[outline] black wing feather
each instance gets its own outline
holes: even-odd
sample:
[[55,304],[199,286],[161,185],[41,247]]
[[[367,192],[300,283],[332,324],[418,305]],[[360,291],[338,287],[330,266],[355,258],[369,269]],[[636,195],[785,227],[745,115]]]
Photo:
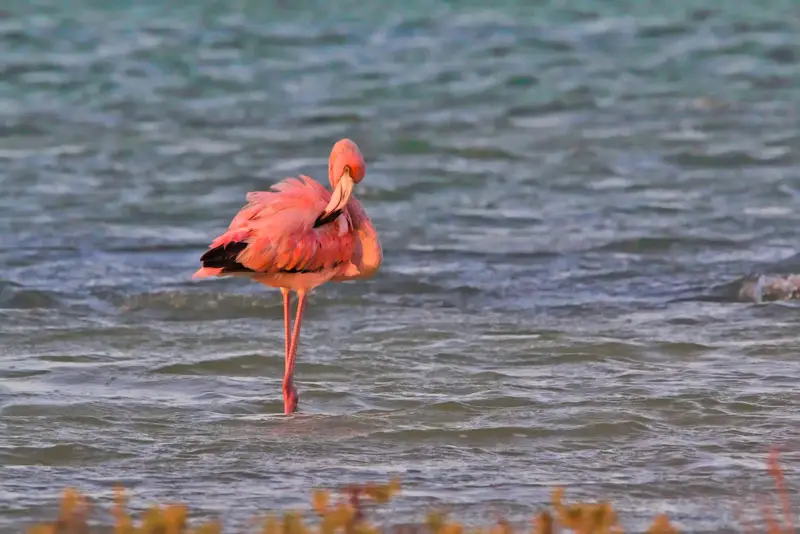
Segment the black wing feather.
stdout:
[[216,268],[221,268],[223,273],[250,272],[255,272],[237,261],[238,256],[249,244],[245,242],[231,242],[208,250],[200,258],[203,267]]

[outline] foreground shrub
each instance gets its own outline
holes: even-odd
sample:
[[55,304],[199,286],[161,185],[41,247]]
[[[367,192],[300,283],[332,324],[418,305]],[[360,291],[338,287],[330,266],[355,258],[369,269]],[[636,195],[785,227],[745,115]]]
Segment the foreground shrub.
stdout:
[[[264,534],[381,534],[385,531],[368,521],[367,510],[372,506],[388,502],[401,489],[399,481],[393,480],[385,485],[362,485],[345,487],[340,490],[336,502],[332,502],[330,491],[316,489],[311,497],[315,520],[309,526],[299,512],[285,512],[279,517],[270,513],[262,522],[260,532]],[[564,504],[564,489],[556,488],[552,495],[552,510],[543,511],[534,516],[529,534],[550,534],[567,531],[583,534],[622,534],[614,508],[607,502]],[[114,534],[220,534],[223,526],[216,520],[189,527],[187,507],[181,505],[153,506],[144,512],[137,522],[126,510],[127,499],[122,488],[116,488],[113,512],[114,524],[111,529]],[[55,521],[34,526],[28,530],[28,534],[87,534],[94,531],[89,524],[91,508],[87,498],[72,488],[63,493],[59,516]],[[778,452],[773,450],[769,459],[769,472],[775,480],[779,503],[759,502],[765,534],[795,534],[788,488],[778,461]],[[394,534],[514,534],[514,528],[504,520],[489,528],[469,528],[452,520],[445,514],[434,512],[427,515],[426,523],[416,526],[393,527]],[[664,514],[656,517],[647,531],[648,534],[675,534],[679,532]],[[739,517],[745,532],[753,533],[758,531]],[[784,526],[775,517],[779,515],[783,516]],[[776,506],[780,508],[780,515],[775,510]]]

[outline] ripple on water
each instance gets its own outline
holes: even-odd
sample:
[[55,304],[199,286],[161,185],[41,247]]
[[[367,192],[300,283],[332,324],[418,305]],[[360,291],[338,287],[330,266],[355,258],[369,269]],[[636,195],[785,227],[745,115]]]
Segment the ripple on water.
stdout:
[[4,309],[11,310],[16,309],[21,310],[28,309],[57,308],[61,305],[59,295],[55,291],[30,289],[16,283],[0,281],[0,309]]

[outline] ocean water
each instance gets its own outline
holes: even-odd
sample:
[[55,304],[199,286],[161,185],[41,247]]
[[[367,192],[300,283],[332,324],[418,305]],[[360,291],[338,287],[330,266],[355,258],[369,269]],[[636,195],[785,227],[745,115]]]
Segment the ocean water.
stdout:
[[[657,512],[666,512],[691,533],[730,530],[742,501],[771,490],[764,463],[769,445],[780,445],[789,484],[798,477],[800,433],[800,307],[791,301],[756,304],[736,298],[745,275],[799,273],[798,241],[800,218],[800,9],[794,0],[499,2],[195,1],[169,2],[10,2],[0,13],[0,528],[9,532],[53,515],[60,488],[73,485],[103,504],[117,482],[128,487],[136,509],[155,501],[182,500],[199,516],[215,516],[237,529],[261,511],[308,506],[311,488],[401,477],[405,492],[377,516],[386,525],[419,520],[428,508],[445,508],[470,523],[490,523],[497,515],[526,522],[558,484],[568,488],[567,499],[611,499],[629,530],[640,531]],[[283,326],[280,293],[243,280],[191,281],[202,253],[244,203],[245,194],[302,172],[325,182],[329,149],[341,136],[356,140],[367,160],[367,176],[356,192],[382,237],[385,264],[371,281],[324,286],[311,295],[296,365],[301,414],[282,415]]]

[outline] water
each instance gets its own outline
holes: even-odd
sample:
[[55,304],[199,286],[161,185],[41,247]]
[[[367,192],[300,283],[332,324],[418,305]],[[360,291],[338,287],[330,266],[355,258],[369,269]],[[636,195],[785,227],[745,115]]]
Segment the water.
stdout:
[[[117,481],[130,488],[137,508],[157,500],[184,500],[200,515],[219,515],[229,526],[245,525],[256,512],[307,505],[311,487],[402,476],[406,493],[380,517],[390,524],[418,519],[426,506],[447,506],[466,521],[486,523],[498,514],[525,521],[559,483],[569,486],[568,498],[608,498],[617,505],[628,529],[639,529],[662,510],[696,533],[731,526],[736,501],[772,487],[763,467],[768,445],[798,445],[800,310],[794,303],[738,303],[729,288],[749,272],[800,272],[797,248],[800,217],[800,15],[793,0],[655,3],[590,1],[537,3],[415,2],[404,4],[306,1],[301,11],[286,2],[182,2],[169,10],[153,2],[15,3],[0,14],[0,458],[0,525],[6,532],[51,513],[60,487],[75,486],[105,502]],[[381,235],[386,261],[375,279],[321,288],[311,297],[296,369],[302,415],[281,417],[282,311],[279,292],[238,280],[190,281],[202,252],[243,204],[245,194],[301,172],[324,180],[330,145],[344,135],[360,143],[369,171],[358,193]],[[790,482],[800,465],[792,452],[783,457]]]

